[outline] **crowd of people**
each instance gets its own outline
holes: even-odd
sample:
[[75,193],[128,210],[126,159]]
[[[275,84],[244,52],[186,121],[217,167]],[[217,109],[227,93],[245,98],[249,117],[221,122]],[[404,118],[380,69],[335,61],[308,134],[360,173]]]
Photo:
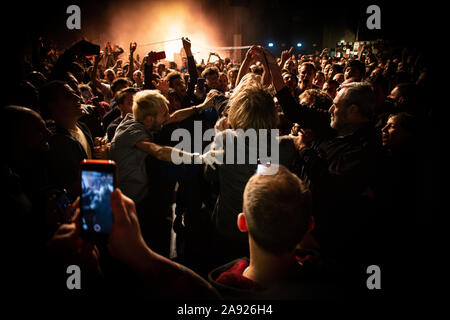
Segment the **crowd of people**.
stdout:
[[[293,54],[293,49],[283,51],[278,58],[268,49],[257,45],[251,47],[241,62],[226,58],[204,64],[194,60],[189,39],[181,39],[186,56],[182,65],[160,61],[153,51],[141,59],[134,55],[138,44],[131,42],[128,51],[107,43],[104,49],[83,39],[58,55],[53,51],[29,64],[28,73],[17,86],[15,100],[2,109],[2,136],[8,137],[2,164],[3,203],[7,203],[6,226],[21,226],[7,261],[16,276],[14,286],[21,294],[31,281],[37,281],[55,295],[87,295],[99,293],[143,298],[260,299],[333,299],[375,295],[366,286],[368,265],[379,265],[386,283],[385,292],[394,296],[405,289],[407,262],[417,254],[411,244],[419,241],[418,228],[425,218],[415,202],[425,187],[426,171],[419,127],[430,126],[433,110],[427,98],[431,82],[425,59],[417,48],[400,48],[383,45],[363,47],[358,56],[334,58],[328,48],[311,55]],[[117,188],[110,194],[113,222],[107,243],[90,243],[80,236],[80,164],[84,158],[112,160],[117,164]],[[239,130],[278,130],[279,161],[269,165],[277,168],[275,175],[257,172],[260,164],[249,161],[250,146],[245,144],[243,151],[246,155],[244,163],[219,161],[214,152],[237,138]],[[180,128],[190,131],[194,147],[198,121],[201,125],[201,136],[209,129],[215,129],[215,135],[198,150],[180,150],[171,133]],[[82,271],[82,290],[75,292],[66,288],[68,265],[79,265]],[[33,257],[40,261],[39,276],[30,276],[26,269]],[[172,231],[176,233],[176,256],[170,255]],[[180,164],[173,163],[174,152],[187,161]],[[203,153],[209,143],[218,148]],[[60,206],[64,198],[69,198],[70,205]]]

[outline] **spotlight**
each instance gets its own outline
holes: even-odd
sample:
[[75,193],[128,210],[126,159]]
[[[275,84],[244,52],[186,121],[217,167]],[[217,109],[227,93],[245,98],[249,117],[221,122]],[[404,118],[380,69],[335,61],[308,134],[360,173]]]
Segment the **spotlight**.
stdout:
[[297,45],[297,47],[301,47],[302,45],[302,43],[298,42]]
[[268,47],[274,47],[274,43],[273,42],[269,42],[268,45]]

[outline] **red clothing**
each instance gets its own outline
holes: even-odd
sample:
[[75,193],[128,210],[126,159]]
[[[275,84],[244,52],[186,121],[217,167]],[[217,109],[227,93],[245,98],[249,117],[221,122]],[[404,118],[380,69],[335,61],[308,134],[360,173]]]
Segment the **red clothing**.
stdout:
[[244,270],[248,267],[249,263],[247,260],[239,260],[229,269],[221,274],[216,280],[220,284],[238,289],[248,290],[253,291],[258,291],[265,290],[259,284],[248,278],[243,275]]
[[[262,291],[266,289],[264,288],[254,281],[244,276],[243,274],[245,270],[249,265],[249,261],[245,259],[241,260],[238,260],[231,268],[220,274],[216,281],[216,282],[221,284],[225,286],[231,287],[237,289],[252,291]],[[296,260],[302,267],[305,262],[312,262],[313,258],[311,255],[308,254],[304,256],[296,256]]]

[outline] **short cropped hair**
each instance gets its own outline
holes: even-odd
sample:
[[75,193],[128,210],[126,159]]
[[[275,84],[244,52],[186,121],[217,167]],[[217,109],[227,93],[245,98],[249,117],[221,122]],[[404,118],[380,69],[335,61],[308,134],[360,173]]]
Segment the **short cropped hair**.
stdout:
[[124,104],[122,103],[124,102],[126,95],[126,93],[135,93],[139,91],[137,88],[131,87],[126,87],[118,92],[115,99],[118,105]]
[[264,88],[260,82],[252,81],[248,81],[245,85],[241,82],[240,86],[233,94],[229,102],[230,107],[228,115],[228,121],[233,129],[241,129],[246,130],[252,128],[256,130],[263,129],[273,129],[277,127],[279,119],[273,99],[269,92]]
[[144,90],[136,93],[133,99],[133,105],[132,107],[133,115],[136,121],[144,121],[145,117],[149,115],[155,117],[158,112],[158,107],[161,105],[166,105],[170,103],[159,91],[155,90]]
[[206,78],[206,76],[217,74],[218,77],[219,75],[219,69],[216,67],[207,67],[202,73],[202,77]]
[[365,73],[365,63],[361,61],[356,59],[352,59],[347,62],[346,68],[350,67],[353,69],[354,69],[358,70],[361,76],[364,77]]
[[118,90],[118,86],[122,85],[131,86],[131,83],[129,79],[122,77],[121,77],[114,80],[111,85],[111,91],[115,94]]
[[354,104],[358,106],[359,113],[369,119],[373,116],[374,111],[375,107],[375,97],[372,88],[370,84],[366,82],[353,82],[349,83],[340,85],[340,90],[347,89],[344,97],[344,102],[347,107]]
[[176,71],[172,71],[166,75],[165,80],[169,82],[169,87],[172,88],[173,88],[173,82],[178,79],[182,79],[182,76],[180,72]]
[[418,120],[415,116],[410,114],[406,112],[399,112],[401,113],[397,113],[391,114],[390,113],[389,118],[394,118],[394,116],[396,120],[398,125],[400,126],[406,131],[412,135],[416,135],[418,133],[419,129]]
[[280,165],[276,174],[270,175],[260,175],[256,174],[250,178],[244,190],[243,203],[243,209],[247,224],[249,234],[258,246],[267,251],[277,256],[295,249],[296,245],[302,240],[307,231],[311,221],[312,210],[311,197],[310,191],[301,180],[287,169]]
[[314,64],[315,63],[309,62],[304,62],[300,65],[299,69],[301,69],[303,67],[308,67],[312,69],[314,73],[315,71],[316,73],[316,68]]

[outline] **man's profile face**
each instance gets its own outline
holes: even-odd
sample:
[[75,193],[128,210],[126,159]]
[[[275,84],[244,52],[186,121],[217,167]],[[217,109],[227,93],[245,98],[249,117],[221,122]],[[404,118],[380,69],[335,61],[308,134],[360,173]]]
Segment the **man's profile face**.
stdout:
[[81,98],[69,85],[65,84],[63,88],[57,91],[55,98],[53,112],[59,113],[67,117],[79,117],[82,115]]
[[353,68],[351,67],[347,67],[344,74],[344,79],[346,80],[352,77],[353,75]]
[[348,122],[347,107],[345,104],[344,98],[347,90],[345,89],[340,89],[333,101],[333,105],[330,107],[329,111],[331,115],[331,119],[330,126],[333,128],[338,130],[344,127],[345,127]]
[[134,93],[132,92],[127,92],[126,94],[125,92],[125,97],[123,102],[121,106],[120,104],[119,107],[125,113],[132,113],[133,99]]
[[169,118],[170,115],[169,114],[168,106],[164,103],[158,106],[158,112],[155,118],[154,117],[154,122],[151,129],[154,131],[160,131],[162,128],[164,124]]

